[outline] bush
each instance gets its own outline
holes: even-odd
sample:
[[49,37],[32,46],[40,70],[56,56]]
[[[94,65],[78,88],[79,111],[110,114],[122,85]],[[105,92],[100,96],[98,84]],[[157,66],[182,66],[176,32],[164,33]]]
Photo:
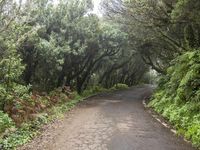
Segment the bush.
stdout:
[[120,83],[116,84],[110,89],[117,90],[128,89],[128,85]]
[[192,52],[188,52],[177,58],[173,61],[174,65],[169,68],[165,77],[161,81],[159,85],[158,89],[153,96],[152,100],[149,104],[154,110],[161,114],[173,124],[176,128],[180,134],[184,134],[186,138],[191,140],[194,145],[200,146],[200,88],[200,51],[197,51]]
[[83,92],[81,95],[85,97],[95,94],[106,91],[108,90],[100,86],[93,86],[88,88],[84,91]]
[[4,114],[1,110],[0,112],[0,134],[4,132],[5,130],[14,126],[14,123],[10,117],[6,114]]

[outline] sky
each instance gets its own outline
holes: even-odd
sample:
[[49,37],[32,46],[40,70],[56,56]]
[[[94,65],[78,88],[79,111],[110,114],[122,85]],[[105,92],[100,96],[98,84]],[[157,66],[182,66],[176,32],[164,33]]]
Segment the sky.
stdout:
[[94,6],[94,8],[93,13],[98,14],[96,15],[101,16],[101,14],[99,10],[101,0],[93,0]]
[[[99,10],[101,0],[93,0],[94,6],[94,10],[91,12],[99,16],[101,16],[102,15]],[[56,5],[57,1],[58,0],[53,0]],[[25,1],[27,0],[22,0],[22,2]],[[21,0],[16,0],[18,2]]]
[[[101,16],[102,15],[99,10],[101,0],[92,0],[94,4],[94,8],[92,12],[93,13],[99,16]],[[57,0],[53,0],[55,4],[56,2],[57,4]]]

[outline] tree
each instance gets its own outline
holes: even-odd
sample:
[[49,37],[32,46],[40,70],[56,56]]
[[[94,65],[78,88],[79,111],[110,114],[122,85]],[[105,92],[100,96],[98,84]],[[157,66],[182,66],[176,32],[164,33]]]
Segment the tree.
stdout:
[[197,0],[185,0],[187,1],[179,0],[172,0],[168,1],[164,0],[157,0],[139,1],[135,0],[127,1],[114,0],[110,1],[105,0],[103,3],[105,15],[110,19],[115,21],[120,24],[123,24],[127,32],[134,43],[132,44],[137,50],[141,55],[145,63],[149,65],[158,72],[164,74],[166,73],[166,68],[170,66],[171,60],[181,54],[193,48],[199,48],[198,40],[199,41],[199,1]]

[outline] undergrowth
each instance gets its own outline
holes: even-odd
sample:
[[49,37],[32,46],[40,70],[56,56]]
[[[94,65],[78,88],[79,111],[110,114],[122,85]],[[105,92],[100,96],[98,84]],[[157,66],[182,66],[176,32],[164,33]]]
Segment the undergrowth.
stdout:
[[[40,130],[43,125],[47,124],[56,119],[63,117],[65,113],[71,109],[76,106],[76,104],[82,101],[86,98],[99,93],[105,92],[109,92],[120,89],[127,88],[127,86],[125,85],[119,84],[121,85],[116,85],[110,89],[106,89],[98,86],[91,87],[86,90],[80,95],[79,95],[75,92],[71,93],[70,96],[67,97],[60,92],[59,95],[57,90],[50,93],[49,96],[54,97],[54,99],[62,99],[61,103],[59,103],[55,106],[50,107],[44,111],[40,112],[42,113],[37,113],[34,120],[25,122],[23,123],[18,127],[17,127],[12,119],[6,114],[2,112],[0,112],[0,123],[2,122],[4,123],[0,125],[0,131],[2,131],[0,141],[0,149],[6,150],[10,150],[15,149],[19,146],[20,146],[30,141],[36,136],[40,134]],[[48,102],[46,98],[42,98],[44,102],[45,100],[48,106]],[[72,98],[68,101],[68,97]],[[67,100],[64,100],[64,98],[67,98]]]
[[193,52],[188,52],[173,61],[174,65],[167,70],[167,75],[162,78],[160,82],[159,86],[153,97],[151,103],[150,101],[149,106],[159,113],[171,122],[175,127],[180,135],[184,135],[186,139],[191,140],[194,146],[200,147],[200,51],[198,50]]

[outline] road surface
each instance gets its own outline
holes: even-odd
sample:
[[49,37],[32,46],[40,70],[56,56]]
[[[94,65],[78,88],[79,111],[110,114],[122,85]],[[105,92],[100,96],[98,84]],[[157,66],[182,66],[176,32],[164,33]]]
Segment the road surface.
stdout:
[[42,135],[36,138],[30,143],[20,148],[20,150],[194,150],[191,145],[176,136],[154,119],[144,108],[142,104],[143,98],[151,94],[151,88],[147,86],[134,87],[128,90],[124,90],[107,94],[103,94],[93,97],[82,103],[70,112],[69,111],[62,120],[58,120],[46,126]]

